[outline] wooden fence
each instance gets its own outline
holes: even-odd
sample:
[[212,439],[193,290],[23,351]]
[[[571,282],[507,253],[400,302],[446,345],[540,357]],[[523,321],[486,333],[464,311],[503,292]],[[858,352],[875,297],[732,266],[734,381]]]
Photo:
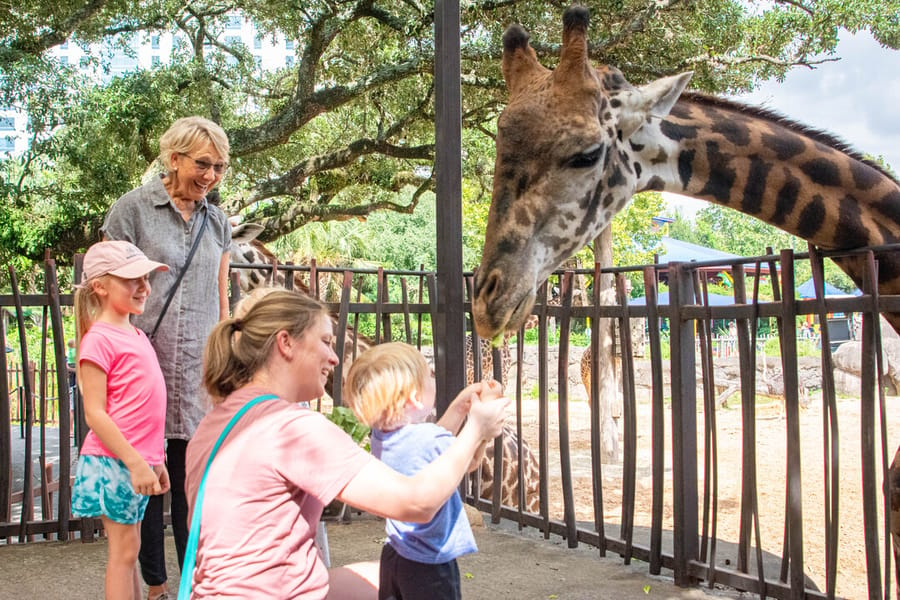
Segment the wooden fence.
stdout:
[[[526,512],[522,496],[517,506],[501,505],[499,495],[488,501],[466,485],[465,500],[490,513],[493,520],[506,519],[566,539],[571,548],[583,543],[596,547],[601,555],[618,554],[625,563],[640,559],[654,575],[667,569],[681,585],[723,585],[772,598],[826,598],[855,595],[840,576],[838,548],[859,541],[864,575],[862,596],[890,598],[893,590],[887,489],[883,485],[895,440],[888,413],[879,311],[900,312],[900,297],[878,295],[875,286],[879,248],[856,254],[871,266],[859,297],[824,298],[821,253],[796,255],[791,251],[721,265],[735,273],[744,273],[743,265],[769,266],[774,301],[760,301],[760,274],[735,278],[733,305],[710,306],[700,268],[714,263],[655,265],[554,274],[551,283],[560,289],[559,301],[548,301],[545,286],[533,311],[538,321],[537,399],[528,398],[523,368],[517,368],[506,389],[515,400],[518,443],[532,445],[539,462],[540,511]],[[363,332],[374,343],[400,339],[422,347],[438,303],[434,273],[383,270],[348,270],[284,265],[317,295],[333,281],[334,295],[327,298],[336,318],[336,344],[342,359],[334,377],[333,404],[341,403],[341,369],[356,347],[347,332]],[[72,455],[68,441],[69,411],[60,411],[57,434],[41,426],[38,452],[27,426],[20,468],[26,482],[34,479],[33,458],[42,466],[54,461],[45,453],[46,437],[59,436],[57,479],[40,471],[37,484],[14,496],[10,436],[0,440],[0,539],[24,541],[39,535],[66,540],[74,531],[87,540],[101,528],[92,519],[71,519],[69,478]],[[801,386],[797,356],[798,322],[803,315],[815,315],[822,322],[834,312],[861,313],[859,416],[855,424],[839,412],[828,329],[822,330],[820,428],[822,453],[801,453]],[[774,319],[780,342],[780,370],[784,380],[783,419],[777,422],[785,450],[783,473],[759,472],[762,423],[757,404],[757,323]],[[647,322],[649,377],[638,377],[633,352],[622,352],[616,366],[623,410],[618,425],[622,448],[618,463],[604,463],[601,453],[600,349],[610,321],[616,324],[617,346],[632,349],[631,324],[635,319]],[[723,414],[716,401],[716,355],[712,347],[712,322],[723,319],[735,321],[737,358],[741,375],[739,419],[740,456],[721,456],[718,449],[726,433],[716,424]],[[47,293],[20,297],[13,282],[13,295],[0,297],[1,307],[15,307],[12,317],[21,320],[22,305],[45,308],[56,364],[64,364],[61,306],[72,299],[59,296],[53,262],[47,262]],[[575,352],[570,333],[574,319],[591,320],[591,397],[579,405],[568,370]],[[856,468],[862,476],[851,491],[861,500],[842,506],[840,431],[855,425],[861,431]],[[610,273],[615,281],[616,301],[602,305],[597,288],[590,303],[573,306],[573,279],[577,275],[599,276]],[[794,260],[810,260],[820,293],[816,299],[796,300],[794,296]],[[804,493],[814,485],[805,480],[810,466],[824,489],[823,516],[814,521],[804,511]],[[624,289],[627,274],[640,274],[646,289],[647,305],[629,306]],[[725,471],[740,476],[736,502],[725,498],[721,483]],[[33,425],[50,404],[41,398],[37,403],[25,402],[25,422]],[[0,392],[0,427],[11,432],[10,409],[14,398]],[[47,498],[53,489],[55,510],[35,519],[35,497]],[[514,363],[523,364],[525,347],[522,331],[510,341]],[[667,276],[670,302],[664,306],[655,302],[661,275]],[[471,331],[472,368],[479,377],[481,343]],[[760,490],[775,486],[779,501],[760,506]],[[860,540],[850,539],[841,531],[848,521],[858,521]],[[63,373],[55,373],[60,404],[68,392]],[[668,360],[664,360],[660,324],[668,322]],[[559,330],[559,342],[551,344],[547,327],[552,318]],[[725,516],[736,518],[735,533],[723,534]],[[780,518],[771,540],[760,525]],[[821,540],[814,554],[808,549],[811,531]],[[27,398],[38,393],[25,377],[22,387]],[[495,452],[495,473],[504,469],[499,445]],[[12,520],[13,498],[20,498],[19,519]],[[495,376],[503,358],[497,348],[493,352]],[[464,361],[463,349],[442,349]],[[586,451],[578,450],[579,436],[587,434]],[[0,341],[7,342],[5,320],[1,318]],[[589,428],[577,421],[586,406]],[[272,265],[246,265],[242,268],[272,269]],[[637,389],[649,389],[649,399],[642,399]],[[240,296],[234,284],[232,301]],[[285,277],[289,287],[298,279]]]

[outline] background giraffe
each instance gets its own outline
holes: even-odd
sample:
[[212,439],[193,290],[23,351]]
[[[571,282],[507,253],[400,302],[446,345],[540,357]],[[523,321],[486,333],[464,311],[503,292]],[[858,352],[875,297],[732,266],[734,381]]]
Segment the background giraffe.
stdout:
[[[263,229],[259,224],[233,222],[231,260],[234,265],[271,265],[272,269],[254,268],[238,268],[239,285],[243,296],[258,287],[265,285],[284,287],[287,273],[293,276],[293,289],[309,294],[309,286],[298,271],[278,270],[278,258],[256,238]],[[498,479],[501,486],[501,502],[512,507],[518,507],[518,475],[519,467],[518,437],[515,427],[507,424],[502,432],[502,472],[499,478],[494,478],[494,444],[488,444],[480,471],[475,472],[481,474],[480,497],[492,500],[494,480]],[[524,511],[539,513],[539,465],[535,455],[523,440],[522,445],[522,469],[525,498]],[[348,328],[342,360],[344,375],[358,354],[374,345],[373,341]],[[493,364],[490,341],[482,339],[481,372],[484,376],[493,376]],[[474,370],[472,346],[472,336],[467,336],[467,383],[474,382]],[[501,349],[500,354],[503,360],[501,381],[505,390],[510,357],[508,342]],[[330,380],[326,388],[331,395],[332,384]]]
[[[616,67],[590,64],[586,34],[589,17],[584,7],[570,7],[563,16],[563,37],[560,61],[554,72],[542,66],[528,42],[528,34],[516,24],[504,33],[502,67],[510,101],[498,119],[493,192],[481,264],[476,277],[473,315],[478,333],[487,339],[518,327],[531,310],[536,289],[560,263],[599,234],[637,191],[668,191],[721,204],[771,223],[824,249],[848,249],[900,242],[900,184],[893,176],[830,135],[809,128],[768,111],[698,94],[682,94],[692,73],[662,78],[637,88],[630,84]],[[891,466],[891,521],[898,589],[900,577],[900,451]],[[878,287],[881,294],[900,294],[900,252],[879,255]],[[834,260],[861,287],[865,265],[863,258],[839,258]],[[885,314],[885,318],[900,332],[900,314]]]

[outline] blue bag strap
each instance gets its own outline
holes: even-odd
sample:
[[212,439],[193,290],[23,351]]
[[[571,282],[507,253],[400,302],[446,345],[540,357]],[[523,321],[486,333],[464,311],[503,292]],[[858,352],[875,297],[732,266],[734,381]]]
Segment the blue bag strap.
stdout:
[[261,402],[277,399],[277,395],[268,394],[257,397],[246,403],[231,419],[223,430],[211,451],[203,473],[197,495],[194,503],[194,507],[181,575],[178,597],[186,600],[190,598],[200,530],[202,504],[205,492],[205,486],[209,469],[218,450],[238,420],[250,409]]

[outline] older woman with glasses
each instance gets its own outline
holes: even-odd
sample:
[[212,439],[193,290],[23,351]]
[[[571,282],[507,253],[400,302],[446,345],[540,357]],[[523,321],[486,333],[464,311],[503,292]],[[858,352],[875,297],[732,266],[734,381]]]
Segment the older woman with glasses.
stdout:
[[[228,315],[227,288],[231,231],[227,218],[221,209],[207,201],[207,196],[220,182],[228,167],[229,141],[220,125],[200,117],[186,117],[176,121],[161,137],[158,161],[163,170],[146,183],[120,197],[109,210],[102,228],[104,239],[127,240],[139,248],[151,259],[171,266],[170,271],[153,273],[150,283],[157,292],[148,300],[144,314],[136,317],[133,323],[150,335],[165,377],[167,390],[166,459],[171,481],[171,516],[178,562],[182,565],[188,535],[186,498],[184,488],[184,464],[186,447],[209,404],[201,384],[203,350],[209,333],[217,322]],[[162,496],[152,496],[141,529],[141,547],[139,558],[142,576],[149,587],[149,600],[169,598],[164,550]]]

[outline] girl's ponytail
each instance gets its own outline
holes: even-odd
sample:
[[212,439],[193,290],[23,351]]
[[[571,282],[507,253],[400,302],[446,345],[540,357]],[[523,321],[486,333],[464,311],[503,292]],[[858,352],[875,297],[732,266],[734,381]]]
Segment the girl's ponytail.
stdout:
[[98,313],[101,308],[99,298],[90,283],[76,288],[74,296],[74,309],[76,336],[75,338],[76,346],[76,381],[80,389],[81,380],[80,375],[80,363],[79,359],[81,339],[87,332],[96,320]]

